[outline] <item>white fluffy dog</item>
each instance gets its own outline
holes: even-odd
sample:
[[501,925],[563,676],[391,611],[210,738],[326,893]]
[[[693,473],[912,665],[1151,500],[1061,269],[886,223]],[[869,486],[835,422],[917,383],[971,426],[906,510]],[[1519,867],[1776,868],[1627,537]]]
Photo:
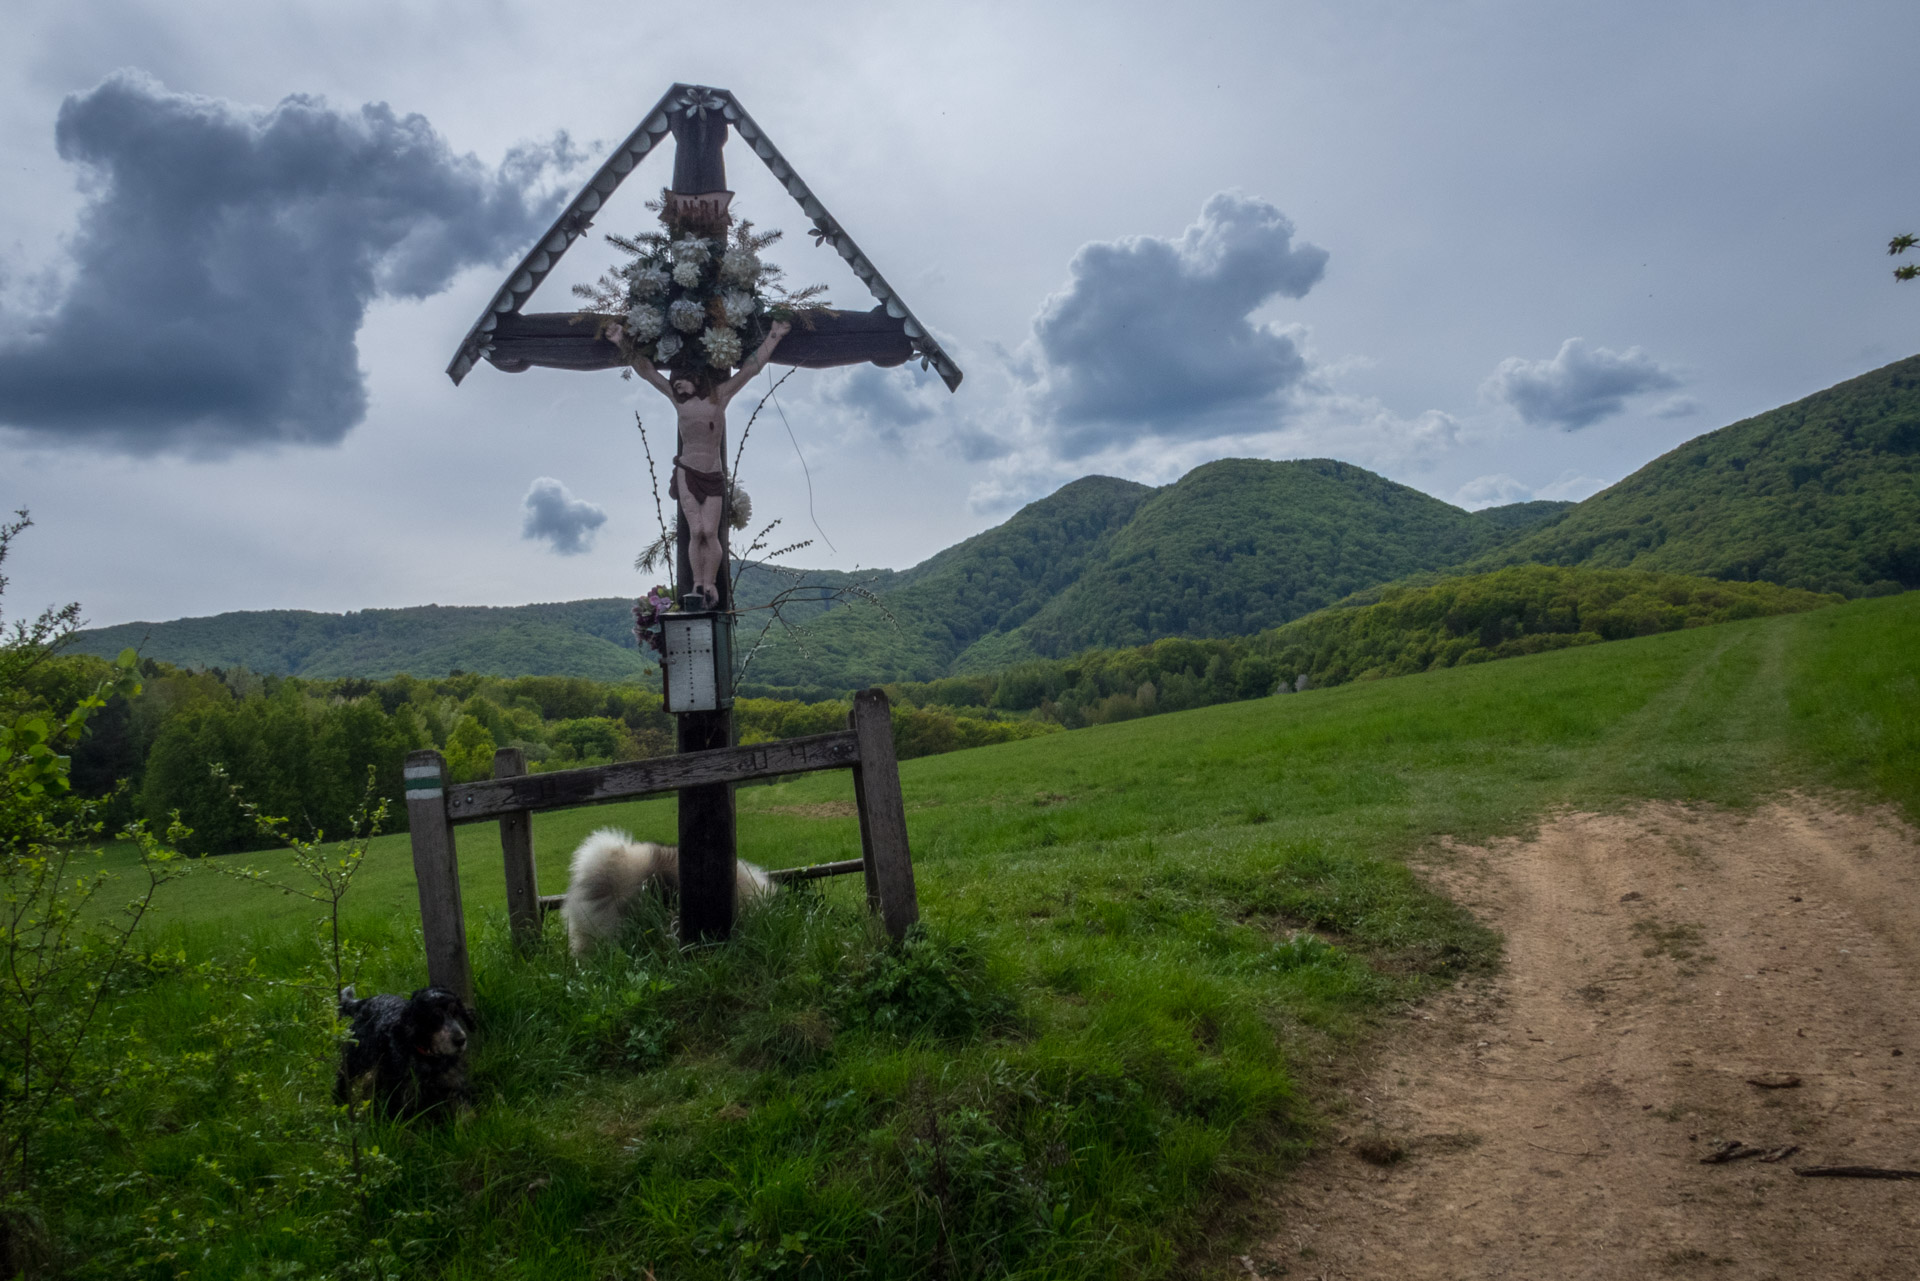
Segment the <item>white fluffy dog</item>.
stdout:
[[[605,827],[592,833],[575,851],[562,910],[567,922],[571,951],[582,956],[599,943],[617,941],[638,898],[649,891],[677,895],[679,890],[679,855],[677,847],[635,840],[628,832]],[[742,907],[774,893],[775,886],[762,868],[744,861],[737,861],[736,906]]]

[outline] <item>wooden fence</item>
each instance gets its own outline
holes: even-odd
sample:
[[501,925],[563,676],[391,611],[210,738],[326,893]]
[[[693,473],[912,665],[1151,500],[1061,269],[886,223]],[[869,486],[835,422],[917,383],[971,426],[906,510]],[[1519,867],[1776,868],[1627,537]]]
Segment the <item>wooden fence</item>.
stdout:
[[450,786],[443,756],[433,749],[409,754],[405,769],[406,797],[430,982],[472,999],[473,990],[453,828],[460,823],[499,821],[511,933],[524,948],[540,938],[543,913],[558,906],[563,896],[539,894],[532,841],[532,815],[539,811],[658,795],[692,786],[733,783],[828,769],[852,769],[861,838],[862,858],[769,872],[777,882],[863,872],[869,906],[896,940],[919,918],[888,700],[875,688],[856,694],[847,731],[572,770],[527,775],[522,751],[510,748],[495,753],[494,779]]

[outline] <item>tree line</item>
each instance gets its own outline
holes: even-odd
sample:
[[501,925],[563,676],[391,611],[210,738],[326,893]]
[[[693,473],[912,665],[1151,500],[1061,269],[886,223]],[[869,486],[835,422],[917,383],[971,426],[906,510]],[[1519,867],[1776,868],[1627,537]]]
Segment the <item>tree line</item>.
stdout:
[[[161,829],[176,812],[193,831],[189,852],[220,853],[260,847],[257,827],[233,804],[234,787],[266,813],[287,817],[297,833],[344,832],[370,769],[389,801],[393,823],[405,823],[400,767],[409,750],[441,749],[455,782],[490,777],[496,747],[520,747],[534,772],[658,756],[674,751],[673,725],[658,693],[641,685],[556,676],[308,679],[217,668],[192,670],[144,659],[138,695],[109,699],[71,753],[75,791],[104,799],[111,825],[139,818]],[[1255,636],[1212,640],[1168,638],[1132,648],[1090,650],[1069,659],[1029,661],[996,672],[887,685],[902,759],[1180,710],[1816,607],[1841,599],[1761,582],[1725,582],[1670,574],[1533,565],[1378,590]],[[843,728],[850,702],[833,691],[750,688],[734,709],[743,745]],[[33,696],[51,707],[68,706],[106,678],[106,660],[72,654],[39,666],[31,680]]]
[[[296,834],[345,833],[371,769],[390,805],[389,827],[405,825],[401,767],[408,751],[431,747],[443,751],[456,783],[490,777],[496,748],[520,747],[535,773],[664,755],[674,751],[673,723],[657,692],[635,684],[549,676],[507,678],[457,673],[442,678],[316,679],[263,675],[243,669],[187,669],[143,659],[137,695],[110,699],[72,750],[71,776],[77,793],[105,799],[109,826],[143,818],[162,831],[175,812],[195,833],[185,844],[191,853],[223,853],[264,847],[256,826],[233,802],[236,790],[264,812],[289,819]],[[1037,718],[904,706],[894,711],[895,742],[903,759],[1027,737],[1060,728]],[[743,745],[845,728],[848,700],[737,699],[734,719]],[[110,664],[91,655],[69,655],[41,665],[29,696],[48,706],[69,706],[77,693],[97,685]]]
[[1247,637],[1205,640],[1168,638],[1132,648],[1090,650],[1069,659],[1024,662],[998,672],[885,686],[897,704],[1029,714],[1069,729],[1226,702],[1405,674],[1823,606],[1844,598],[1758,582],[1727,582],[1656,572],[1526,565],[1489,573],[1377,588],[1299,620]]

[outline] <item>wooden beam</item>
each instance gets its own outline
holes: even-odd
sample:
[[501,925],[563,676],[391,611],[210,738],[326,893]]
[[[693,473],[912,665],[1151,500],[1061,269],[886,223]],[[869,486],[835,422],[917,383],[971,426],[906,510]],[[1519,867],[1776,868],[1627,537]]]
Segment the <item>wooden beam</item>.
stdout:
[[[864,869],[865,859],[852,859],[783,869],[771,869],[766,873],[770,881],[780,884],[859,873]],[[542,913],[559,910],[564,906],[565,894],[539,895],[536,901],[538,910]]]
[[854,770],[863,852],[870,894],[876,894],[882,919],[890,936],[898,941],[919,918],[917,900],[887,696],[877,688],[856,693],[849,720],[858,742],[859,761]]
[[[518,810],[501,815],[499,821],[511,937],[516,947],[525,953],[538,946],[542,930],[530,811]],[[526,766],[524,749],[516,747],[497,748],[494,759],[493,772],[496,779],[525,776]]]
[[[914,354],[901,319],[888,316],[881,307],[868,312],[825,310],[803,314],[777,349],[771,362],[810,368],[824,368],[866,363],[889,367],[905,363]],[[492,349],[486,359],[505,372],[520,372],[532,366],[585,371],[625,367],[616,345],[595,336],[595,322],[576,313],[501,314],[491,338]]]
[[857,873],[864,871],[865,859],[852,859],[784,869],[774,869],[767,872],[768,879],[778,884]]
[[682,788],[849,767],[859,760],[860,742],[851,730],[820,735],[586,768],[489,780],[450,787],[445,793],[449,821],[463,823],[496,818],[515,811],[536,811],[678,791]]
[[429,749],[410,753],[405,760],[404,781],[413,858],[420,901],[429,984],[452,990],[471,1005],[474,994],[461,899],[454,834],[448,811],[445,761],[439,752]]

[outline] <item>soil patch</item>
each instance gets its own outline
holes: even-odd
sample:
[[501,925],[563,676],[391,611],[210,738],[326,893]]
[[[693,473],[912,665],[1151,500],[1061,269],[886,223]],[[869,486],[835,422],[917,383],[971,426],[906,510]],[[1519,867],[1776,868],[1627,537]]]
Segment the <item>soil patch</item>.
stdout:
[[1507,968],[1498,978],[1464,985],[1406,1013],[1407,1027],[1392,1029],[1326,1149],[1299,1169],[1275,1200],[1280,1228],[1240,1264],[1250,1276],[1336,1278],[1911,1277],[1920,1263],[1920,1182],[1796,1177],[1795,1166],[1920,1167],[1920,840],[1888,812],[1851,813],[1793,796],[1750,814],[1652,804],[1625,815],[1568,814],[1544,825],[1535,840],[1478,848],[1445,846],[1426,874],[1507,936]]
[[857,809],[851,801],[830,801],[807,804],[768,806],[761,810],[762,813],[824,819],[851,817],[857,816]]

